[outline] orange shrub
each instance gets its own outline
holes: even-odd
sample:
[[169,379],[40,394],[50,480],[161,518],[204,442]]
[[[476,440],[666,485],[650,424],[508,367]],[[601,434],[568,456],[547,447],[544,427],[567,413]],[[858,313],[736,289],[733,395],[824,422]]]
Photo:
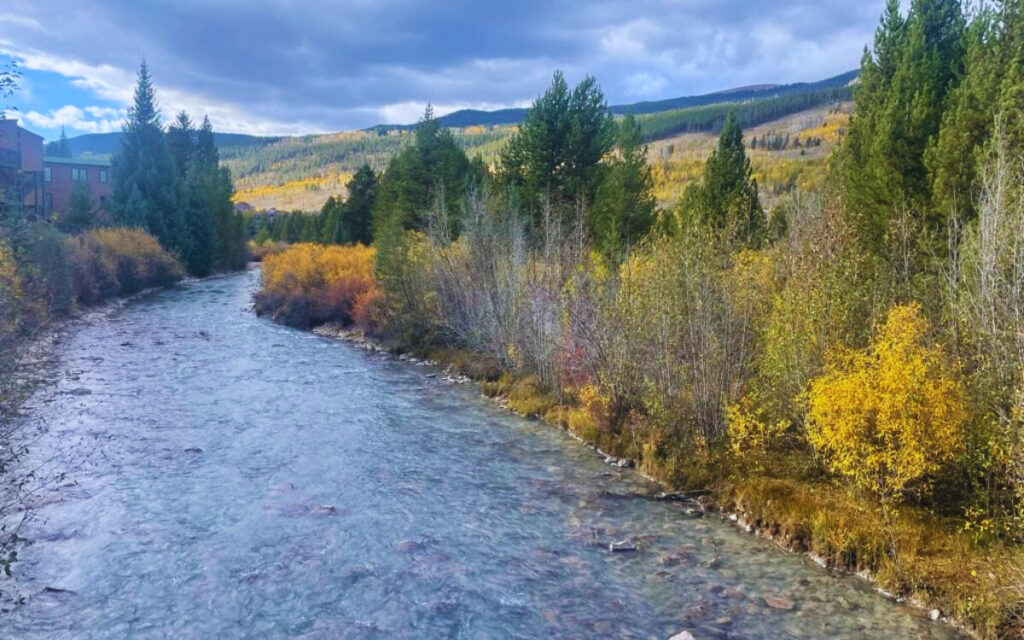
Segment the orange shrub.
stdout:
[[141,230],[120,228],[104,228],[93,230],[81,235],[68,237],[65,241],[65,250],[72,279],[75,298],[83,304],[94,304],[116,295],[128,295],[150,287],[166,286],[180,280],[184,274],[181,264],[149,234]]
[[303,243],[293,245],[279,253],[266,256],[262,264],[262,287],[256,298],[257,313],[269,315],[284,324],[305,328],[332,321],[350,324],[354,321],[356,304],[362,298],[360,307],[361,323],[371,323],[371,303],[379,293],[374,275],[376,249],[361,245],[345,246]]

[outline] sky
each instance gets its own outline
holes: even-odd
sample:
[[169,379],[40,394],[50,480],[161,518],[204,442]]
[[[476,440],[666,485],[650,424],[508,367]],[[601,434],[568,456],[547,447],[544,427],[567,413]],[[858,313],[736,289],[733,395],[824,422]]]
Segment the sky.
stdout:
[[429,101],[440,115],[460,108],[492,109],[528,105],[545,89],[557,68],[573,83],[590,73],[597,78],[611,104],[693,95],[754,84],[821,80],[857,67],[864,46],[871,39],[885,0],[516,0],[499,3],[487,0],[133,0],[0,0],[0,65],[15,59],[23,73],[20,91],[3,106],[15,106],[23,125],[53,140],[64,125],[69,136],[118,130],[125,116],[141,59],[148,62],[166,121],[184,108],[195,119],[208,114],[217,131],[264,135],[296,135],[358,129],[379,123],[415,123]]

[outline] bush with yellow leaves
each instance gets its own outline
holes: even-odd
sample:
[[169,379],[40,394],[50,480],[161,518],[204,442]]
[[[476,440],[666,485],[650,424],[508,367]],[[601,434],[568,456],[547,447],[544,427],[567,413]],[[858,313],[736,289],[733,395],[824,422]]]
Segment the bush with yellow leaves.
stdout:
[[928,342],[928,326],[917,303],[893,307],[878,335],[865,350],[836,349],[829,354],[824,374],[812,381],[808,394],[808,437],[812,445],[821,451],[830,470],[852,479],[857,487],[870,491],[886,505],[893,503],[909,483],[936,472],[955,457],[963,445],[963,425],[967,417],[964,392],[941,348]]
[[286,325],[308,328],[331,320],[350,325],[357,317],[370,317],[373,301],[380,295],[374,275],[376,249],[360,245],[348,246],[301,243],[290,246],[282,252],[266,256],[262,263],[262,287],[255,299],[257,313],[270,315]]

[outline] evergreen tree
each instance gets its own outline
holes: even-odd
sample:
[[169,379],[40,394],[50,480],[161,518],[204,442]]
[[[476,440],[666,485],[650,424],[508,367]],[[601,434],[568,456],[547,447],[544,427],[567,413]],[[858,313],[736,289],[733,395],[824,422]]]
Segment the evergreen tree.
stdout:
[[413,144],[405,148],[391,160],[377,191],[378,196],[372,205],[374,238],[378,231],[387,231],[393,235],[409,229],[421,230],[427,227],[430,210],[440,204],[449,217],[446,221],[454,226],[455,218],[466,196],[469,161],[448,130],[442,129],[429,105],[415,131]]
[[973,217],[977,188],[977,171],[979,155],[990,135],[998,101],[1001,67],[1000,60],[1001,40],[996,13],[985,6],[972,21],[965,33],[965,68],[963,77],[950,93],[938,135],[934,139],[926,154],[926,163],[932,179],[931,189],[933,206],[945,217],[955,214],[968,219]]
[[999,90],[998,113],[1003,120],[1009,149],[1024,149],[1024,0],[1001,0],[999,10],[1002,37],[1000,38],[1001,50],[1006,57],[1002,62],[1002,79]]
[[66,135],[65,127],[63,125],[58,140],[47,144],[45,151],[46,155],[61,158],[68,158],[72,157],[70,142]]
[[691,224],[705,225],[721,229],[728,229],[741,244],[751,247],[757,247],[766,239],[767,220],[759,199],[757,183],[752,174],[752,168],[743,143],[743,133],[734,114],[730,113],[723,126],[717,147],[707,161],[701,182],[690,186],[684,196],[682,204],[682,219]]
[[75,183],[70,195],[68,210],[60,215],[56,222],[59,229],[67,233],[78,233],[86,230],[93,226],[97,211],[97,207],[92,195],[91,185],[87,182],[82,181]]
[[348,197],[343,208],[342,218],[344,231],[344,243],[361,243],[368,246],[372,241],[372,221],[373,211],[377,196],[378,186],[377,176],[369,164],[364,163],[356,172],[347,184]]
[[615,134],[615,124],[599,86],[593,77],[588,76],[571,92],[562,73],[557,70],[549,88],[532,105],[517,133],[513,135],[501,154],[500,173],[506,185],[514,191],[516,199],[531,212],[535,223],[539,223],[540,210],[545,200],[565,208],[580,204],[591,205],[603,175],[601,161],[612,148]]
[[959,0],[913,0],[908,18],[900,19],[898,3],[890,0],[876,36],[874,55],[866,52],[862,64],[861,86],[855,91],[856,109],[844,150],[844,169],[849,210],[864,244],[877,252],[884,245],[890,216],[902,209],[913,211],[922,222],[921,228],[934,231],[945,229],[946,218],[929,205],[932,181],[926,166],[925,153],[932,140],[939,132],[947,97],[963,73],[965,21]]
[[644,143],[639,123],[630,112],[619,124],[616,139],[616,154],[610,161],[606,175],[596,192],[594,204],[590,211],[589,227],[596,247],[608,257],[617,260],[623,257],[628,248],[645,236],[653,223],[656,202],[653,193],[653,179],[646,159],[647,147]]
[[320,237],[319,241],[324,244],[344,244],[346,241],[343,227],[341,225],[342,210],[345,204],[340,199],[330,195],[321,209],[320,214],[321,221]]
[[168,127],[167,138],[171,153],[174,159],[178,177],[183,181],[186,176],[195,146],[195,133],[192,121],[185,111],[181,111],[177,116],[174,122]]
[[125,226],[144,228],[152,233],[164,246],[180,255],[187,255],[189,239],[182,208],[179,202],[179,187],[174,161],[162,127],[154,88],[147,66],[144,61],[139,70],[133,105],[130,109],[119,146],[112,159],[113,181],[109,208],[114,220]]
[[203,277],[209,275],[214,267],[214,228],[211,215],[210,188],[211,176],[197,163],[193,162],[188,165],[183,187],[187,228],[190,238],[189,252],[183,258],[187,269],[192,275]]

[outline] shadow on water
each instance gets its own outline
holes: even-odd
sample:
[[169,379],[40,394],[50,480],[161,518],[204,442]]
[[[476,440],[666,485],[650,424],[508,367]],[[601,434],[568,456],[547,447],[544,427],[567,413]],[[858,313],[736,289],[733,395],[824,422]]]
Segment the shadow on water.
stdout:
[[[555,429],[508,415],[467,387],[452,387],[418,367],[257,319],[247,308],[258,275],[252,272],[157,293],[75,330],[65,344],[56,382],[34,397],[24,431],[44,433],[23,464],[67,471],[68,481],[41,495],[17,577],[29,601],[3,621],[11,636],[21,638],[285,638],[666,638],[687,628],[698,638],[953,638],[956,633],[876,594],[856,578],[832,575],[801,556],[787,554],[716,519],[685,517],[683,504],[645,499],[658,490],[635,474],[605,466],[600,458]],[[612,554],[609,543],[630,539],[639,550]]]

